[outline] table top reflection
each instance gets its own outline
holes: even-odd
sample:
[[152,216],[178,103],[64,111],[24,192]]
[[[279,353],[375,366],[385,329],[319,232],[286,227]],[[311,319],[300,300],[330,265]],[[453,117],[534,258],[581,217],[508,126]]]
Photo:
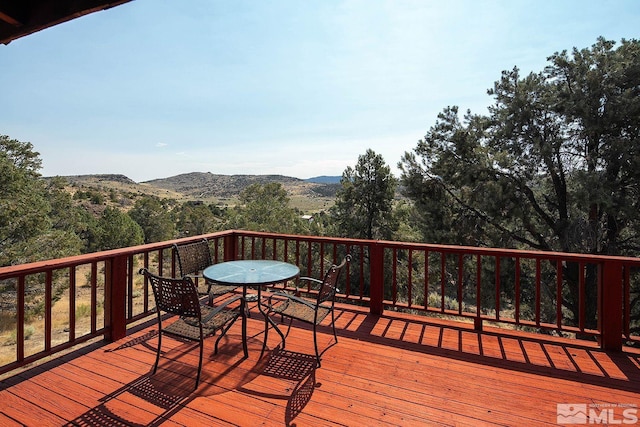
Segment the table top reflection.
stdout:
[[269,285],[278,283],[292,279],[300,275],[300,270],[298,266],[286,262],[271,260],[239,260],[223,262],[207,267],[203,272],[203,276],[209,280],[221,284],[244,286],[261,285]]

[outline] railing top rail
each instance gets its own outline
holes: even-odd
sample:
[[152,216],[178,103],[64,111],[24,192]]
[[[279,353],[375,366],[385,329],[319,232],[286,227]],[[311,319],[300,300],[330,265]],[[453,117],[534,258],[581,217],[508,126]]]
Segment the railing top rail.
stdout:
[[272,237],[285,238],[293,240],[309,240],[348,244],[353,245],[365,245],[378,244],[383,246],[410,249],[424,250],[453,253],[468,253],[492,256],[499,256],[512,257],[517,256],[529,258],[554,259],[589,262],[594,263],[606,260],[616,261],[640,265],[640,258],[605,255],[584,254],[578,253],[498,248],[479,247],[423,243],[417,242],[405,242],[378,240],[370,240],[334,237],[277,234],[264,232],[237,230],[229,230],[226,232],[248,236],[263,237],[268,238]]
[[579,261],[595,263],[605,260],[612,261],[618,261],[623,263],[640,265],[640,258],[606,255],[586,254],[566,252],[543,251],[500,248],[477,247],[420,243],[401,242],[389,241],[376,241],[376,243],[391,247],[395,247],[407,249],[415,249],[435,251],[441,252],[475,254],[491,256],[517,257],[548,259],[558,259],[574,261]]
[[155,243],[80,255],[69,257],[4,267],[0,267],[0,280],[9,277],[14,277],[18,274],[29,274],[46,270],[63,268],[76,265],[109,259],[118,256],[126,256],[148,251],[169,247],[175,243],[183,243],[204,238],[211,239],[234,235],[240,235],[249,237],[278,238],[305,241],[310,239],[318,242],[339,243],[347,245],[369,245],[376,244],[391,248],[409,249],[457,254],[468,254],[497,257],[518,257],[536,259],[571,261],[593,263],[600,263],[604,261],[616,261],[626,264],[640,267],[640,258],[572,253],[493,248],[404,242],[342,238],[336,237],[277,234],[272,233],[240,230],[227,230],[225,231]]
[[228,230],[226,231],[160,242],[104,251],[85,254],[62,258],[41,261],[23,264],[18,264],[10,266],[0,267],[0,281],[7,277],[13,277],[17,274],[29,274],[46,270],[57,269],[110,259],[119,256],[127,256],[136,254],[170,247],[175,243],[179,244],[202,239],[204,237],[208,239],[223,237],[234,233],[234,231]]

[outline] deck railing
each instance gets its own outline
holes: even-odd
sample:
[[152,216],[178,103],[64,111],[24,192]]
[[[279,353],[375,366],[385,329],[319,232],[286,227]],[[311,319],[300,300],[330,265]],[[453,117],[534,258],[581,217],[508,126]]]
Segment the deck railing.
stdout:
[[603,349],[620,350],[625,343],[640,344],[632,299],[638,297],[640,259],[531,251],[290,235],[230,230],[224,232],[28,264],[0,268],[0,374],[98,337],[115,340],[125,337],[128,326],[154,312],[154,302],[148,286],[137,272],[142,266],[162,275],[176,276],[176,259],[171,245],[206,238],[210,241],[214,262],[236,259],[276,259],[291,262],[299,266],[302,275],[321,277],[329,266],[350,253],[351,263],[340,280],[339,299],[369,307],[372,314],[382,314],[384,310],[406,310],[454,317],[471,322],[478,331],[488,324],[597,340]]

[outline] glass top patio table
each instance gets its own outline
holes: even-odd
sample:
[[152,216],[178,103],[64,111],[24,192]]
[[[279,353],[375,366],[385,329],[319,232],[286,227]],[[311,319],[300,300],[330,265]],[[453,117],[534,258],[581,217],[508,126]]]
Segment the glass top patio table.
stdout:
[[263,308],[261,297],[261,291],[262,287],[284,282],[298,277],[300,273],[299,267],[285,262],[272,260],[238,260],[224,262],[212,265],[203,270],[203,276],[210,281],[220,284],[241,286],[243,290],[242,306],[241,310],[242,316],[242,338],[244,355],[247,355],[247,288],[257,288],[257,307],[265,320],[265,329],[261,357],[266,348],[269,328],[269,324],[274,327],[281,339],[283,349],[285,345],[285,336]]
[[208,267],[203,271],[203,275],[206,279],[220,284],[244,286],[265,286],[283,282],[299,276],[300,270],[298,266],[284,262],[272,260],[238,260],[224,262],[212,265]]

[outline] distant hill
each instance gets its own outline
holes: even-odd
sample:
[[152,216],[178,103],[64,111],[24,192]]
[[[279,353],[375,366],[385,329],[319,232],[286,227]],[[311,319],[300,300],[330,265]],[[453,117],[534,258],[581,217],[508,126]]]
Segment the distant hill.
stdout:
[[305,181],[308,182],[326,184],[339,184],[341,179],[341,176],[326,176],[322,175],[324,176],[319,176],[306,179]]
[[93,174],[91,175],[76,175],[64,176],[64,178],[71,183],[82,183],[91,182],[95,183],[102,182],[108,182],[119,183],[129,185],[134,185],[137,183],[126,176],[121,174]]
[[226,198],[237,196],[243,189],[253,184],[264,184],[273,182],[280,183],[290,195],[304,195],[312,197],[320,195],[327,196],[326,188],[327,184],[311,182],[297,178],[278,175],[223,175],[208,173],[194,172],[161,179],[142,182],[144,184],[181,193],[192,197],[204,199],[211,197]]
[[205,199],[211,197],[220,197],[227,198],[237,196],[243,189],[252,184],[265,184],[271,182],[279,182],[283,187],[304,183],[300,179],[275,175],[222,175],[209,173],[193,172],[160,179],[150,180],[142,183],[153,187],[166,189],[181,193],[199,199]]
[[280,183],[290,196],[300,198],[334,198],[338,187],[336,184],[328,182],[318,182],[280,175],[223,175],[206,172],[194,172],[137,183],[124,175],[110,174],[80,175],[63,177],[72,184],[78,186],[99,188],[103,189],[113,188],[120,191],[132,191],[136,193],[150,194],[185,200],[195,200],[228,199],[236,197],[248,186],[254,184],[264,184],[272,182]]

